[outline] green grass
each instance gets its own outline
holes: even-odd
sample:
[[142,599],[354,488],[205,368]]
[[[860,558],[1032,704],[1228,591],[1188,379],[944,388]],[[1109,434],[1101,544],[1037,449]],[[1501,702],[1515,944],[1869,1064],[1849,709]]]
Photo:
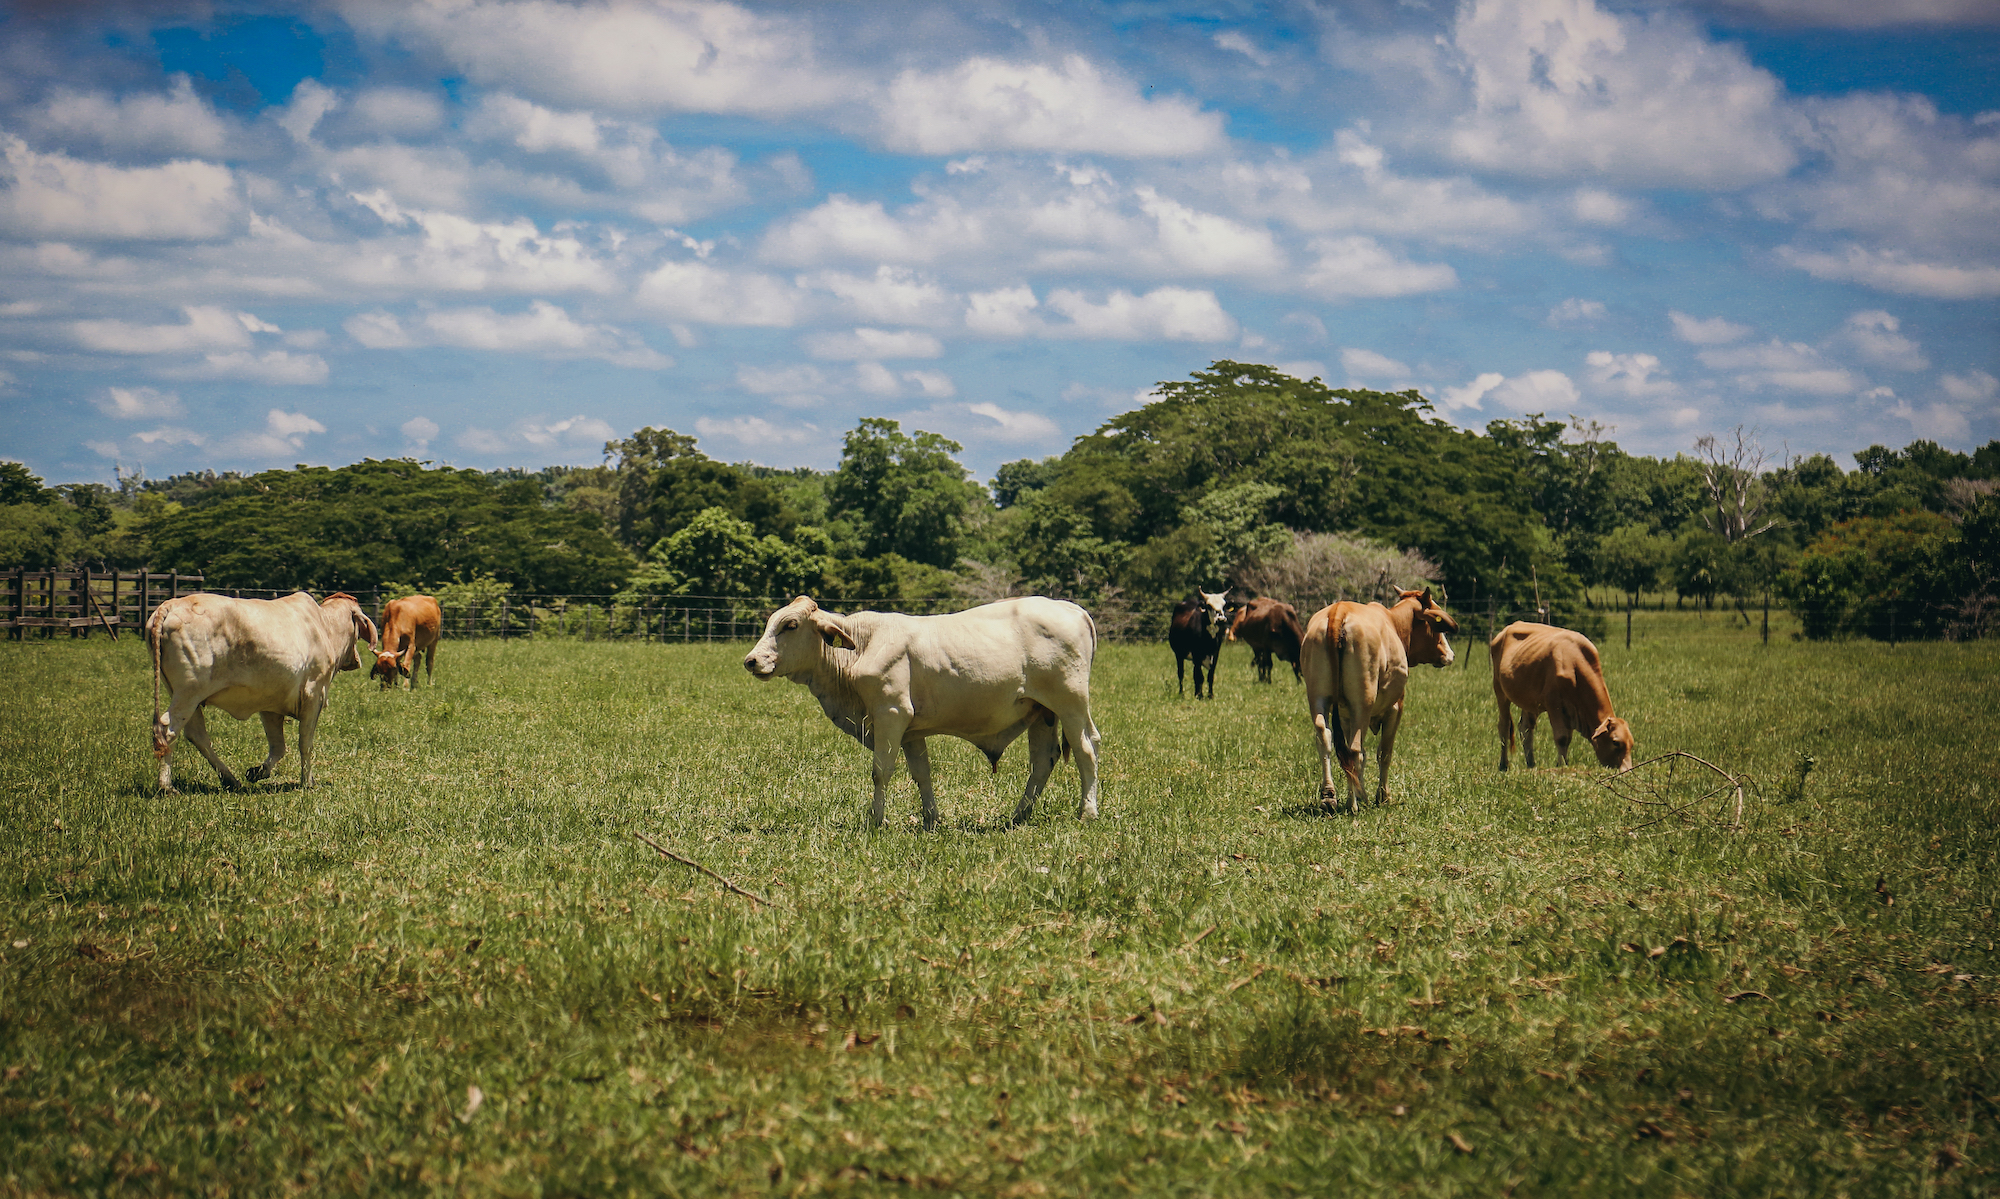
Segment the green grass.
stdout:
[[[1605,638],[1611,689],[1645,756],[1679,747],[1752,777],[1744,829],[1651,819],[1606,788],[1595,765],[1501,774],[1483,647],[1413,678],[1389,807],[1329,819],[1315,805],[1318,768],[1298,684],[1255,685],[1244,649],[1226,650],[1219,702],[1176,699],[1164,647],[1105,646],[1093,687],[1105,753],[1104,820],[1075,822],[1076,772],[1062,766],[1030,827],[1003,829],[1026,769],[1018,747],[995,779],[970,745],[934,742],[943,830],[921,834],[907,777],[892,791],[889,828],[866,834],[867,753],[831,729],[803,688],[748,679],[738,646],[446,643],[435,690],[386,694],[347,674],[320,729],[319,787],[300,793],[293,756],[273,784],[225,793],[189,746],[175,752],[180,795],[154,793],[145,653],[133,640],[0,645],[0,1194],[789,1194],[810,1192],[1799,1195],[1977,1194],[2000,1186],[1995,747],[2000,741],[2000,646],[1758,643],[1722,617],[1640,612],[1634,650]],[[638,844],[639,829],[775,900],[764,910]],[[262,758],[261,729],[214,716],[217,749],[239,768]],[[1801,796],[1783,786],[1800,750],[1818,759]]]

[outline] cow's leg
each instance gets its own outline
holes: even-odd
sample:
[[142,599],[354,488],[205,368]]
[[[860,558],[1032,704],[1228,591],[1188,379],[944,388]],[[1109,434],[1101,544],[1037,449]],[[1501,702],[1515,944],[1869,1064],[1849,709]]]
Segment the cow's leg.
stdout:
[[1509,770],[1510,753],[1514,743],[1515,730],[1510,703],[1505,697],[1496,693],[1496,700],[1498,708],[1498,732],[1501,742],[1499,770],[1504,773]]
[[1566,766],[1569,747],[1573,728],[1560,706],[1549,709],[1548,715],[1550,735],[1556,749],[1559,765]]
[[1045,788],[1060,754],[1061,736],[1054,722],[1047,716],[1038,711],[1030,720],[1028,730],[1030,773],[1022,795],[1009,823],[1018,826],[1031,819],[1034,806]]
[[898,749],[909,724],[909,718],[892,710],[873,715],[874,758],[872,776],[873,795],[868,817],[868,826],[871,830],[880,828],[883,824],[887,792],[895,772]]
[[1331,696],[1310,698],[1309,709],[1314,729],[1315,740],[1322,766],[1322,783],[1320,794],[1322,801],[1338,810],[1336,786],[1333,775],[1336,736],[1345,739],[1339,728],[1337,709]]
[[1095,820],[1099,813],[1098,750],[1101,738],[1090,715],[1087,700],[1079,700],[1060,714],[1063,735],[1067,740],[1079,773],[1080,791],[1078,818],[1082,820]]
[[1366,768],[1366,738],[1370,730],[1369,721],[1352,710],[1342,715],[1342,727],[1345,738],[1341,761],[1348,785],[1348,811],[1358,814],[1366,792],[1363,776]]
[[427,687],[434,686],[434,661],[437,644],[434,642],[425,648],[424,661]]
[[[1219,658],[1219,652],[1206,656],[1207,690],[1205,698],[1214,699],[1215,675]],[[1203,698],[1202,687],[1202,659],[1197,659],[1196,671],[1197,685],[1197,698]]]
[[930,762],[925,738],[918,737],[908,740],[903,746],[907,767],[920,795],[923,828],[928,830],[934,829],[938,822],[938,812],[933,787]]
[[301,763],[301,789],[309,789],[313,786],[312,759],[314,740],[318,720],[323,710],[324,701],[308,698],[302,705],[298,718],[299,726],[298,740]]
[[1535,769],[1535,736],[1536,722],[1540,713],[1524,708],[1521,715],[1520,724],[1521,750],[1527,768]]
[[[1183,699],[1185,696],[1186,658],[1176,650],[1176,659],[1177,681],[1179,694]],[[1197,663],[1197,689],[1199,694],[1199,667]]]
[[267,740],[268,748],[267,759],[247,771],[247,777],[250,782],[260,781],[271,776],[275,768],[285,756],[284,724],[285,720],[283,713],[266,711],[259,714]]
[[1387,803],[1389,798],[1387,780],[1389,776],[1394,744],[1404,704],[1399,700],[1385,716],[1381,725],[1378,743],[1378,788],[1375,801],[1379,805]]
[[225,787],[236,789],[241,785],[238,779],[212,748],[205,721],[204,710],[198,705],[183,725],[186,739],[198,749],[214,768]]

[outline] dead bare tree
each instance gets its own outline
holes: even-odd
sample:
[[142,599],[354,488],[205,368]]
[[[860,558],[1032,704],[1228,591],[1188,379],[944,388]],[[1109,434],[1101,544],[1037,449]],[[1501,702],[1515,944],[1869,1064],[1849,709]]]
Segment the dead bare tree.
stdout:
[[1732,545],[1775,528],[1781,522],[1766,515],[1768,496],[1761,477],[1768,455],[1754,431],[1747,432],[1740,424],[1732,431],[1733,445],[1726,447],[1715,435],[1703,435],[1695,444],[1695,455],[1713,511],[1704,515],[1705,523]]

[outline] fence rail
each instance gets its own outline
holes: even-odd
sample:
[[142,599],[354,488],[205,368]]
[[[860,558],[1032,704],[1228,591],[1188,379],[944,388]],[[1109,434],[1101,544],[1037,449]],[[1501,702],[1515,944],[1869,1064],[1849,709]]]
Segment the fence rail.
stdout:
[[20,640],[33,630],[43,637],[53,637],[60,631],[71,637],[86,636],[99,628],[116,637],[120,630],[141,631],[157,605],[178,596],[203,590],[204,576],[145,571],[136,572],[46,571],[15,570],[0,577],[6,593],[0,599],[0,628],[6,628],[9,639]]

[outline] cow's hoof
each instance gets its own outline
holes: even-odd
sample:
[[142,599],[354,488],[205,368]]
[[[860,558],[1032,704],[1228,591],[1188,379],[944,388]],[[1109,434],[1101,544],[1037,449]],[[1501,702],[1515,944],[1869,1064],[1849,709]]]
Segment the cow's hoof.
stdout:
[[252,767],[246,772],[247,780],[252,783],[259,782],[269,777],[273,771],[261,765]]

